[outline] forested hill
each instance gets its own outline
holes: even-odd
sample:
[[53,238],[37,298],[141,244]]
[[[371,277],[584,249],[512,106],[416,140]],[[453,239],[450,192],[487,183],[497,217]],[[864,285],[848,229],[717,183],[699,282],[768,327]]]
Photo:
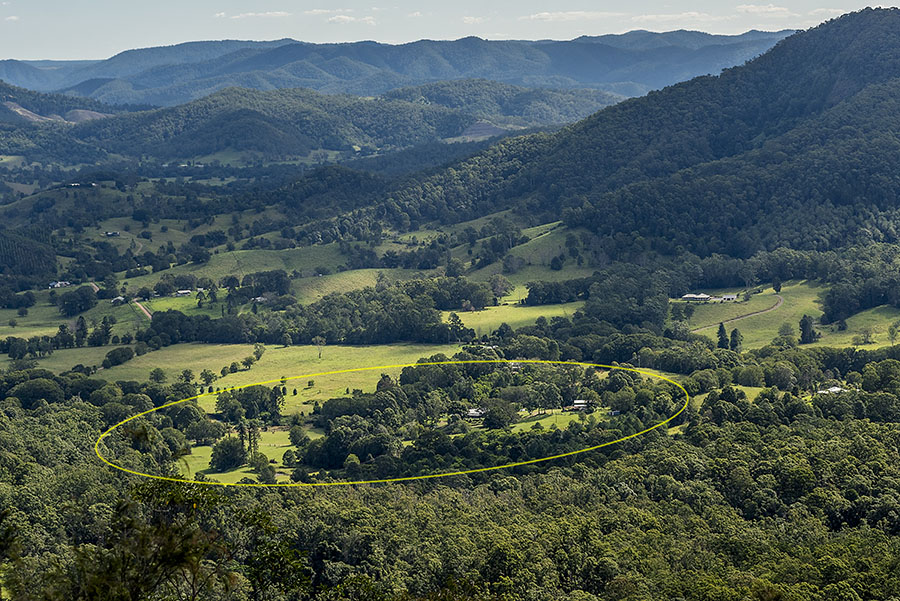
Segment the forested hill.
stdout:
[[228,149],[240,151],[249,150],[267,153],[303,155],[315,149],[343,150],[354,146],[376,148],[395,148],[458,135],[475,122],[476,118],[439,106],[428,106],[396,100],[366,99],[348,96],[327,96],[306,89],[262,91],[231,88],[182,106],[132,114],[79,127],[72,133],[79,139],[111,151],[130,155],[145,154],[166,158],[202,155]]
[[362,42],[336,44],[312,44],[286,40],[262,43],[240,42],[196,42],[169,47],[131,50],[101,62],[56,64],[49,70],[25,61],[0,61],[0,78],[42,91],[61,90],[114,103],[141,103],[170,106],[187,102],[227,87],[270,89],[305,87],[329,93],[379,94],[392,89],[451,79],[483,78],[532,87],[573,88],[596,88],[632,96],[696,76],[740,64],[766,50],[791,32],[750,32],[737,36],[713,36],[699,32],[680,31],[663,33],[633,32],[619,36],[586,37],[567,41],[491,41],[473,37],[450,41],[425,40],[399,45]]
[[428,105],[437,105],[457,109],[465,113],[500,123],[527,126],[570,123],[581,119],[604,107],[623,100],[621,96],[598,90],[585,89],[575,90],[558,90],[539,88],[527,88],[481,79],[444,81],[390,91],[384,94],[385,98],[401,100]]
[[0,80],[0,122],[21,123],[44,121],[64,121],[75,122],[108,116],[113,113],[123,112],[123,107],[113,107],[89,98],[77,98],[60,94],[41,93],[11,85]]
[[[507,141],[458,166],[392,194],[392,204],[410,207],[406,212],[421,218],[470,218],[518,202],[552,215],[566,214],[573,224],[587,219],[596,231],[613,236],[617,233],[654,236],[665,250],[663,239],[673,235],[672,226],[658,232],[644,221],[652,216],[678,224],[684,234],[673,237],[697,251],[726,250],[743,255],[759,247],[769,247],[810,227],[825,228],[828,234],[806,234],[803,246],[824,248],[839,242],[854,222],[838,217],[847,211],[824,211],[842,225],[831,232],[828,223],[810,221],[813,211],[825,202],[854,207],[859,221],[896,206],[897,191],[894,141],[900,129],[893,106],[897,86],[891,79],[900,77],[900,11],[865,9],[787,38],[760,58],[715,77],[703,77],[612,106],[556,134]],[[717,223],[712,232],[703,228]]]
[[[9,86],[9,95],[0,87],[0,98],[19,99],[39,115],[0,104],[0,113],[6,111],[12,126],[0,131],[0,154],[23,155],[32,160],[49,160],[65,163],[94,163],[106,156],[145,157],[167,160],[201,157],[225,151],[272,158],[305,157],[314,151],[327,150],[362,156],[457,137],[477,139],[527,127],[549,126],[574,121],[622,99],[618,96],[595,90],[559,90],[529,89],[483,80],[475,81],[463,80],[401,90],[394,94],[374,98],[345,95],[327,95],[304,89],[262,91],[232,87],[180,106],[126,113],[121,108],[118,115],[83,110],[74,112],[70,107],[106,107],[93,100],[33,92]],[[83,121],[110,117],[71,128],[48,128],[40,124],[49,121]],[[66,117],[43,117],[55,113]],[[491,122],[482,127],[481,119]]]

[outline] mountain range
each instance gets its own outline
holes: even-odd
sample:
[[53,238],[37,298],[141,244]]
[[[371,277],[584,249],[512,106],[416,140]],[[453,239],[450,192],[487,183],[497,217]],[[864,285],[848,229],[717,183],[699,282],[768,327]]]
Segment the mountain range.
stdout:
[[600,90],[566,90],[530,89],[484,80],[459,80],[396,90],[379,98],[323,94],[309,89],[257,90],[231,87],[182,105],[142,111],[132,106],[108,105],[92,99],[36,92],[0,83],[0,154],[67,164],[101,162],[111,155],[130,158],[187,159],[228,151],[267,157],[304,157],[317,150],[372,154],[447,139],[480,139],[524,128],[566,124],[578,120],[623,98]]
[[393,89],[447,80],[486,79],[528,87],[593,88],[633,97],[698,75],[713,74],[763,53],[792,32],[787,30],[775,32],[750,31],[733,37],[686,31],[658,33],[637,30],[625,34],[578,38],[570,41],[491,41],[473,37],[450,41],[423,40],[401,45],[361,42],[335,44],[311,44],[289,39],[266,42],[226,41],[193,42],[166,47],[130,50],[101,61],[0,61],[0,81],[40,91],[57,91],[100,100],[109,104],[136,104],[170,106],[197,99],[231,86],[263,90],[304,87],[326,93],[348,93],[366,96],[381,94]]
[[792,36],[750,63],[725,70],[721,75],[701,77],[609,107],[557,133],[507,139],[452,167],[392,190],[385,206],[406,208],[395,212],[397,225],[435,220],[462,221],[508,208],[549,220],[562,218],[572,227],[586,227],[601,237],[607,256],[639,248],[667,253],[688,249],[702,255],[719,252],[742,257],[781,246],[825,250],[860,241],[900,241],[900,30],[900,9],[865,9]]

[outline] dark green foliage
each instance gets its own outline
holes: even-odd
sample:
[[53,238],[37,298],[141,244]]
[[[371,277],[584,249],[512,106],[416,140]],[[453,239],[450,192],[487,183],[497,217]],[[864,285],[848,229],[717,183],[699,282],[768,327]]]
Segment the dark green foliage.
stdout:
[[353,145],[371,148],[397,148],[459,134],[474,119],[442,107],[427,107],[399,101],[380,100],[372,101],[345,96],[324,96],[308,90],[279,90],[264,92],[231,88],[182,106],[121,116],[79,126],[73,133],[78,138],[109,150],[126,154],[151,154],[162,158],[185,157],[214,153],[221,150],[254,151],[273,156],[304,155],[315,149],[348,150]]
[[60,294],[58,303],[59,309],[62,314],[67,317],[72,317],[96,306],[97,302],[97,295],[91,286],[82,286],[76,289]]
[[56,255],[50,246],[23,235],[16,234],[14,230],[0,230],[0,269],[7,274],[49,277],[56,272]]
[[728,348],[735,352],[740,352],[742,349],[742,345],[743,337],[740,331],[735,327],[731,332],[729,340],[729,344]]
[[723,323],[720,323],[718,329],[717,336],[718,340],[717,345],[718,348],[726,349],[730,348],[730,340],[728,336],[727,331]]
[[456,109],[473,116],[523,126],[571,123],[623,99],[613,94],[596,90],[566,90],[532,89],[481,79],[437,82],[409,88],[403,88],[384,93],[384,97],[428,105],[436,105]]
[[134,357],[134,350],[130,347],[121,347],[112,350],[107,353],[103,363],[104,368],[108,368],[113,366],[118,365],[130,360]]
[[210,468],[215,471],[221,472],[228,471],[245,463],[247,458],[246,450],[241,441],[237,438],[229,436],[221,440],[213,445],[212,453],[210,463]]
[[[474,307],[485,307],[493,298],[487,284],[469,282],[463,278],[438,278],[431,280],[413,280],[380,290],[369,288],[344,294],[332,294],[310,305],[289,307],[283,314],[283,319],[268,327],[253,313],[213,320],[207,316],[189,317],[177,311],[161,311],[154,313],[152,326],[137,333],[137,339],[157,348],[180,342],[260,342],[282,344],[285,332],[289,333],[294,344],[312,342],[319,336],[330,343],[371,344],[400,341],[445,342],[451,339],[463,341],[471,339],[475,334],[471,329],[458,327],[453,331],[443,322],[438,309],[459,309],[465,302]],[[282,282],[277,275],[275,281]]]
[[[760,58],[715,77],[703,77],[610,107],[553,136],[539,135],[506,140],[452,168],[408,184],[390,194],[390,202],[378,208],[399,228],[413,227],[422,220],[461,221],[513,206],[551,221],[561,214],[570,227],[586,227],[597,234],[603,246],[630,253],[653,251],[669,255],[685,248],[702,257],[718,253],[742,258],[781,246],[825,250],[857,241],[895,240],[895,234],[887,225],[894,217],[898,188],[897,89],[900,18],[896,10],[863,10],[786,39]],[[873,54],[862,49],[862,39],[882,50]]]

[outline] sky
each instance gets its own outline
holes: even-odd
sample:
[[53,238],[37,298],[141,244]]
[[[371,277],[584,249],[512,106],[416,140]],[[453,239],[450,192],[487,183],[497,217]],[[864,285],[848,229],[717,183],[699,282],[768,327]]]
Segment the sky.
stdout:
[[127,49],[215,39],[243,39],[266,40],[289,38],[317,43],[370,40],[398,44],[421,39],[455,39],[471,35],[489,39],[563,39],[641,29],[660,31],[687,29],[729,34],[751,30],[806,29],[843,13],[864,8],[868,4],[839,0],[827,4],[814,0],[796,0],[754,5],[750,0],[695,0],[688,2],[649,0],[606,2],[579,0],[460,0],[435,2],[427,0],[337,0],[327,1],[243,0],[0,0],[0,59],[103,59]]

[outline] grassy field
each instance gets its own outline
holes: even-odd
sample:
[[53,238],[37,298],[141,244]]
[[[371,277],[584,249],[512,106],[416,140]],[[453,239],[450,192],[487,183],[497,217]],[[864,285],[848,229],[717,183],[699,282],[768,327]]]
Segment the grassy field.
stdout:
[[[805,313],[817,319],[823,314],[817,301],[824,288],[816,283],[794,281],[783,284],[780,294],[784,301],[778,309],[769,312],[726,324],[728,331],[737,327],[743,336],[743,346],[747,349],[760,348],[770,343],[778,334],[779,327],[784,323],[791,323],[796,333],[799,329],[799,322]],[[736,308],[742,306],[749,309],[743,313],[749,313],[773,306],[777,300],[771,288],[766,288],[752,300],[747,303],[735,304],[724,303],[718,304],[698,305],[695,315],[691,322],[692,328],[701,325],[714,324],[734,316]],[[710,328],[700,333],[714,340],[717,333],[717,328]],[[704,310],[701,318],[700,309]]]
[[392,283],[405,280],[438,275],[435,269],[429,271],[381,268],[350,270],[329,275],[305,277],[293,281],[293,291],[299,302],[305,304],[314,302],[331,293],[344,293],[376,285],[378,274],[383,273],[387,282]]
[[[68,320],[61,315],[57,307],[48,303],[48,291],[41,291],[36,293],[37,303],[28,309],[28,315],[23,317],[18,316],[16,309],[0,309],[0,337],[14,336],[21,338],[28,338],[33,336],[52,335],[57,332],[59,324],[64,323],[74,325],[75,319]],[[14,320],[18,324],[14,327],[9,325],[10,320]]]
[[[256,476],[248,465],[229,472],[213,472],[209,466],[212,450],[212,446],[197,446],[192,448],[192,453],[179,462],[179,466],[185,476],[193,477],[199,472],[221,482],[234,483],[246,477],[256,480]],[[283,455],[291,446],[286,428],[270,428],[266,431],[260,432],[259,450],[271,460],[274,458],[278,481],[288,481],[291,470],[283,465]]]
[[839,331],[836,324],[820,325],[816,328],[823,334],[820,340],[810,346],[822,346],[843,347],[853,345],[853,338],[867,328],[871,329],[874,333],[874,343],[861,345],[860,348],[871,349],[891,345],[887,332],[890,325],[900,319],[900,309],[885,305],[863,311],[847,319],[847,330]]
[[541,265],[527,265],[515,273],[502,273],[502,265],[498,262],[467,274],[468,277],[475,281],[488,281],[493,274],[503,274],[513,285],[524,287],[528,282],[537,281],[548,281],[555,282],[591,276],[595,270],[590,267],[580,267],[574,264],[568,264],[561,270],[557,271]]
[[[208,315],[212,317],[217,318],[221,316],[221,308],[223,304],[221,295],[218,303],[214,304],[205,303],[202,308],[198,308],[196,294],[195,292],[192,296],[180,297],[169,296],[152,298],[146,301],[140,301],[144,307],[152,313],[157,311],[176,310],[188,315]],[[146,327],[146,317],[141,314],[144,318]]]
[[25,157],[20,155],[0,155],[0,167],[7,168],[13,168],[21,166],[25,163]]
[[[818,341],[809,346],[847,347],[853,345],[853,338],[868,328],[874,332],[874,342],[861,347],[870,349],[890,345],[887,333],[889,325],[900,320],[900,309],[888,306],[881,306],[863,311],[846,319],[847,329],[841,332],[835,324],[824,325],[818,322],[822,315],[820,299],[826,288],[816,283],[793,281],[784,284],[780,293],[784,301],[778,309],[727,324],[726,329],[738,328],[743,336],[744,349],[762,348],[778,336],[778,329],[784,323],[788,323],[794,328],[795,334],[799,335],[799,323],[803,315],[809,315],[817,320],[816,328],[822,335]],[[762,310],[774,305],[776,300],[772,288],[766,288],[762,294],[754,295],[748,303],[695,304],[695,313],[691,321],[692,329],[706,325],[714,326],[699,333],[715,340],[717,332],[716,325],[721,321],[743,314]]]
[[[690,303],[683,301],[671,301],[671,304],[685,306],[689,304],[694,307],[694,313],[690,321],[690,326],[692,330],[708,327],[715,328],[720,322],[747,314],[767,309],[775,305],[778,299],[774,296],[774,292],[770,290],[766,293],[753,295],[748,301],[741,300],[728,302],[714,303]],[[736,293],[740,295],[741,291],[733,290],[703,291],[713,296],[730,293]]]
[[[488,307],[481,311],[457,313],[466,326],[475,330],[477,335],[488,334],[496,329],[504,322],[514,328],[533,324],[537,318],[543,316],[549,319],[556,316],[570,317],[585,304],[582,300],[570,303],[552,305],[530,306],[515,304]],[[446,322],[450,312],[444,312],[444,318]]]
[[511,426],[511,431],[517,433],[531,430],[535,423],[540,423],[544,429],[549,429],[551,425],[555,424],[559,429],[565,429],[571,421],[578,421],[579,416],[579,412],[556,410],[550,410],[549,414],[522,419]]
[[[458,345],[432,345],[396,344],[364,347],[342,346],[325,346],[320,360],[315,346],[269,346],[261,360],[250,369],[231,373],[215,382],[214,387],[229,387],[337,370],[384,365],[413,363],[420,358],[443,352],[449,356],[458,350]],[[151,370],[158,367],[164,371],[171,382],[186,368],[191,368],[196,375],[206,368],[219,375],[221,368],[252,354],[253,345],[224,345],[180,344],[160,349],[98,373],[99,377],[110,380],[146,380]],[[284,414],[310,410],[314,401],[344,395],[347,389],[371,390],[380,378],[381,370],[373,370],[354,373],[314,377],[314,387],[308,387],[308,378],[289,380]],[[51,361],[68,368],[82,360],[77,359],[84,349],[56,351]],[[215,397],[205,397],[199,401],[206,410],[213,410]],[[386,372],[396,376],[400,369],[386,370]],[[297,396],[291,393],[297,388]]]
[[163,272],[136,277],[126,281],[129,287],[136,289],[142,286],[153,286],[165,272],[173,275],[192,274],[198,277],[208,277],[217,282],[226,275],[235,275],[241,277],[249,273],[270,270],[283,269],[289,273],[295,270],[309,274],[313,268],[322,266],[334,269],[344,261],[336,244],[324,245],[282,250],[241,250],[213,254],[207,264],[190,264],[175,266]]

